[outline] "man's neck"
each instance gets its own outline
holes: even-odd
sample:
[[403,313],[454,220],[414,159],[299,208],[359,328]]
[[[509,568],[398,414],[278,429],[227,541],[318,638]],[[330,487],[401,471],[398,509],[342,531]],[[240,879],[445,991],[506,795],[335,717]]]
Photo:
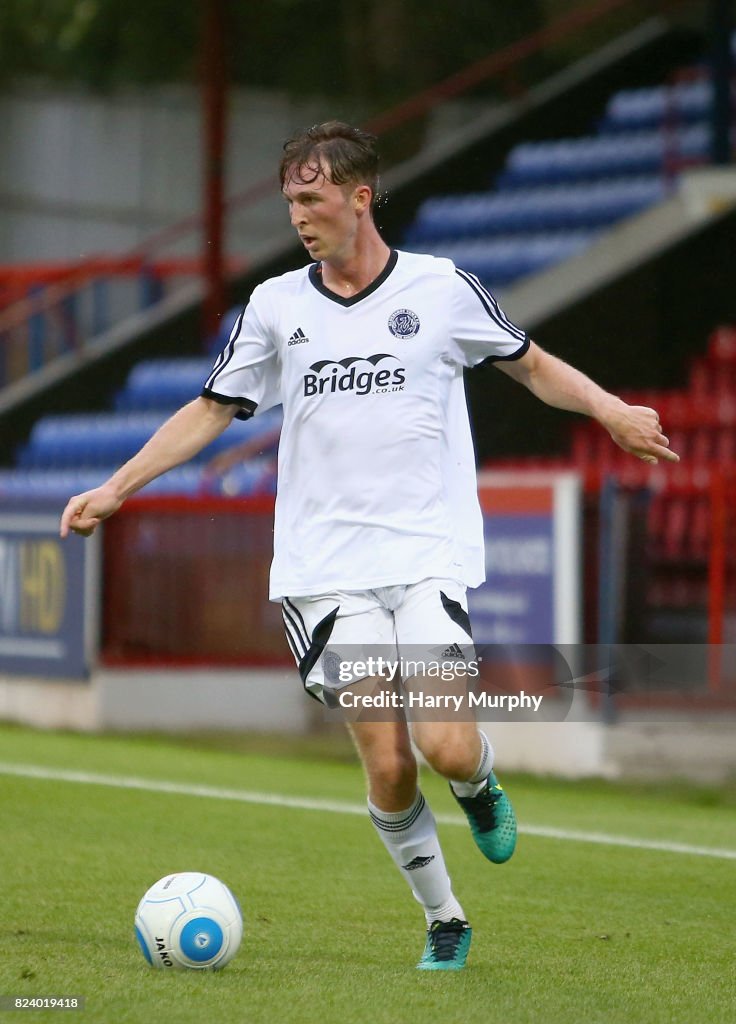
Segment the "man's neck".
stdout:
[[376,233],[375,240],[344,261],[323,261],[321,265],[322,281],[328,289],[343,297],[349,298],[365,290],[385,269],[391,250]]

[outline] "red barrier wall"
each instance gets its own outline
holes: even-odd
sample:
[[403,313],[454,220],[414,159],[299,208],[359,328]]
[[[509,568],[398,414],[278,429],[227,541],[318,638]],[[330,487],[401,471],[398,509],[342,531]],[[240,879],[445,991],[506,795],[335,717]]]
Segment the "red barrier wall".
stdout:
[[104,663],[163,662],[229,664],[294,664],[283,634],[280,606],[268,601],[268,577],[272,553],[273,498],[192,500],[178,499],[133,499],[105,525],[101,655]]

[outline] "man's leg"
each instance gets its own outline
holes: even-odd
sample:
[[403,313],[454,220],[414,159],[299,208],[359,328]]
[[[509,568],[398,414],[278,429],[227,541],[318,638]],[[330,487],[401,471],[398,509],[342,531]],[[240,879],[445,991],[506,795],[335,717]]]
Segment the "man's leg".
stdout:
[[[495,863],[503,863],[510,859],[515,849],[517,832],[515,815],[511,803],[493,773],[493,750],[485,734],[479,731],[474,721],[451,721],[421,720],[413,723],[414,741],[431,767],[449,781],[451,790],[468,819],[475,842],[485,857]],[[419,686],[414,679],[409,685]]]
[[452,891],[437,836],[434,818],[417,788],[417,770],[403,713],[393,707],[377,713],[369,723],[363,720],[366,714],[340,702],[342,689],[365,693],[386,688],[386,680],[365,679],[344,688],[335,662],[363,661],[365,653],[396,657],[394,616],[373,593],[336,592],[309,598],[285,599],[283,605],[285,630],[306,689],[330,706],[341,706],[367,774],[370,813],[377,832],[423,908],[429,925],[425,952],[418,967],[431,970],[456,970],[464,966],[472,932]]
[[[503,863],[513,855],[516,841],[516,822],[512,805],[493,774],[493,750],[486,736],[478,730],[467,701],[475,676],[467,670],[474,657],[465,586],[456,581],[427,579],[408,587],[395,611],[398,644],[405,665],[414,664],[405,683],[415,742],[430,765],[450,782],[451,790],[468,818],[474,839],[484,856],[496,863]],[[447,679],[445,671],[454,662],[456,666]]]
[[[448,780],[467,782],[487,765],[486,778],[492,767],[492,750],[484,734],[480,733],[475,722],[458,718],[448,721],[439,721],[440,715],[424,712],[412,724],[412,734],[417,747],[433,769]],[[414,678],[407,683],[407,691],[412,692],[418,688],[427,689]],[[444,692],[448,684],[439,684]],[[440,688],[434,683],[433,691]],[[442,715],[449,717],[445,710]]]
[[353,722],[349,728],[366,773],[370,816],[378,834],[425,913],[428,929],[427,946],[418,967],[433,970],[456,970],[464,966],[472,935],[462,908],[453,893],[438,838],[434,816],[417,787],[417,766],[411,747],[408,729],[402,715],[396,715],[393,721]]

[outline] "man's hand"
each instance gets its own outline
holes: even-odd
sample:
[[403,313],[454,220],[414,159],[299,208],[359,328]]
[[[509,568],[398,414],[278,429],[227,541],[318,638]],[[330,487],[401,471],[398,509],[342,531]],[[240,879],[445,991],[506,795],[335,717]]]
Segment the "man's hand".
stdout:
[[661,458],[671,462],[679,462],[679,456],[669,449],[669,440],[662,432],[656,410],[647,407],[630,405],[601,388],[584,374],[543,350],[532,341],[526,353],[515,361],[495,364],[498,368],[525,386],[541,400],[554,407],[594,417],[609,433],[614,441],[624,450],[649,463],[656,464]]
[[669,440],[662,431],[658,414],[654,409],[642,406],[631,406],[618,399],[605,414],[599,417],[601,423],[608,431],[615,442],[624,450],[651,464],[657,464],[660,458],[673,462],[680,462],[679,456],[669,448]]
[[118,510],[125,499],[165,472],[189,460],[221,434],[231,422],[238,408],[237,404],[222,404],[214,400],[198,397],[180,409],[162,425],[142,448],[101,486],[70,499],[61,518],[60,533],[63,539],[71,531],[83,536],[90,536],[99,524]]
[[123,501],[107,483],[102,486],[71,498],[68,503],[62,515],[60,523],[60,534],[62,538],[67,537],[70,531],[86,537],[92,534],[101,521],[109,517],[119,509]]

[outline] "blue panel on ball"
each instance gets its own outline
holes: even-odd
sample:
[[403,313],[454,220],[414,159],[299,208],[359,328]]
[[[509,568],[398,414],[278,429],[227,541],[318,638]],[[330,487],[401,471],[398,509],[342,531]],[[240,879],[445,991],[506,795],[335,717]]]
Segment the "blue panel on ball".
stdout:
[[180,946],[182,951],[187,958],[196,963],[203,963],[216,957],[222,947],[224,938],[222,928],[213,920],[206,917],[201,917],[189,921],[182,930],[180,937]]
[[139,928],[136,925],[135,930],[135,934],[142,952],[149,964],[153,964],[152,957],[145,940]]

